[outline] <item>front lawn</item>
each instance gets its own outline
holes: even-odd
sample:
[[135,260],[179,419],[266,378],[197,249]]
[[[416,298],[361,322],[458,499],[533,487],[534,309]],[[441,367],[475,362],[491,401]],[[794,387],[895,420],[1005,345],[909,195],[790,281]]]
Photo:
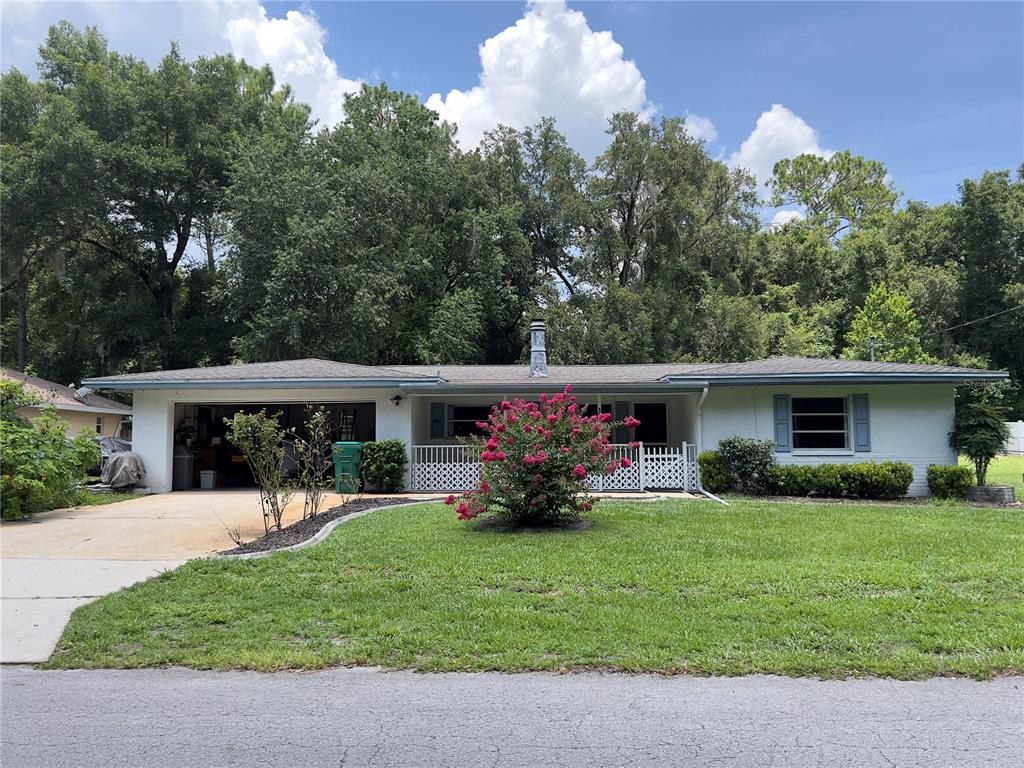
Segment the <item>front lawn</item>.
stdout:
[[869,674],[908,678],[947,673],[984,677],[1024,668],[1024,534],[1020,510],[922,505],[799,504],[739,501],[727,507],[701,500],[652,503],[603,502],[592,512],[594,527],[582,533],[511,534],[473,531],[438,504],[381,511],[340,526],[326,541],[308,550],[249,561],[199,561],[77,609],[49,667],[130,667],[175,664],[204,668],[315,668],[348,663],[425,670],[559,670],[601,668],[668,673],[735,674],[758,672],[836,676]]

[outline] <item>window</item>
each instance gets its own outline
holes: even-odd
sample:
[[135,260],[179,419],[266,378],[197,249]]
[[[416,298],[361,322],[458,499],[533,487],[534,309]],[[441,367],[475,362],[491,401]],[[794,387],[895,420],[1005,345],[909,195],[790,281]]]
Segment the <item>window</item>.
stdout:
[[475,423],[487,421],[492,406],[463,406],[453,405],[448,407],[448,414],[446,435],[450,437],[464,437],[483,434],[482,430]]
[[634,430],[632,439],[648,444],[667,444],[667,408],[665,403],[650,403],[634,402],[633,407],[633,415],[642,423]]
[[842,397],[828,398],[794,398],[792,400],[792,436],[794,449],[848,449],[848,414],[847,399]]
[[97,416],[96,419],[95,428],[96,434],[102,434],[103,430],[103,416]]

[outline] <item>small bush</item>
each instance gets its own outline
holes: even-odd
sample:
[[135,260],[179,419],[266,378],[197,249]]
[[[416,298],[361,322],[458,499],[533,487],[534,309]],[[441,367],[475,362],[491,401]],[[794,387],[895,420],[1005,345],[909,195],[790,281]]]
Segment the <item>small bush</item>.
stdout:
[[930,465],[927,470],[927,477],[929,490],[932,495],[938,498],[963,498],[966,494],[966,490],[974,485],[975,473],[970,467],[953,465]]
[[712,493],[721,493],[731,490],[731,479],[719,452],[715,450],[708,450],[701,453],[698,458],[698,462],[701,484],[704,489]]
[[831,498],[850,497],[868,499],[895,499],[906,495],[913,478],[913,470],[910,464],[903,462],[860,462],[851,464],[792,465],[775,466],[770,473],[769,486],[772,492],[782,495],[827,497]]
[[360,475],[364,484],[385,492],[392,492],[398,490],[404,485],[405,471],[407,460],[405,442],[395,439],[364,443],[360,465]]
[[770,490],[772,468],[776,465],[773,441],[733,436],[719,441],[718,453],[728,475],[730,487],[741,492],[755,494],[763,494]]

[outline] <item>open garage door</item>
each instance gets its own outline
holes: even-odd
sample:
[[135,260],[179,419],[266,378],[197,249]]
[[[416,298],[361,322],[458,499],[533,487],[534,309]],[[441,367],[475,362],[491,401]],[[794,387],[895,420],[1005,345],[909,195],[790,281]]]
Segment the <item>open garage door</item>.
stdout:
[[[238,412],[254,413],[264,409],[268,415],[278,414],[279,423],[287,430],[301,435],[306,417],[306,403],[176,403],[174,407],[173,458],[172,486],[175,491],[200,487],[200,472],[216,472],[216,487],[244,487],[253,485],[253,478],[242,453],[227,441],[225,419],[230,419]],[[326,407],[331,414],[332,441],[351,440],[365,442],[375,440],[376,404],[372,402],[324,402],[311,405]],[[286,454],[286,471],[293,471],[295,467],[290,456]]]

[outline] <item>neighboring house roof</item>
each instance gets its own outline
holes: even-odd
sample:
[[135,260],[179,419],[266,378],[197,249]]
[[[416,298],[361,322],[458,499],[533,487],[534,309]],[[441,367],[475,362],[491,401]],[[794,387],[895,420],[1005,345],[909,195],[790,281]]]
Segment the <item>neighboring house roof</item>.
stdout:
[[464,391],[531,390],[571,384],[588,389],[615,387],[621,389],[652,388],[661,389],[691,389],[712,384],[750,384],[775,382],[810,383],[853,381],[864,383],[992,380],[1006,378],[1006,372],[957,367],[793,357],[777,357],[738,363],[690,363],[548,366],[548,377],[530,378],[528,365],[400,365],[388,367],[367,366],[311,359],[150,372],[85,380],[88,386],[112,390],[196,388],[397,387],[413,392],[427,392],[448,389]]
[[99,413],[131,414],[132,407],[94,393],[90,393],[79,396],[73,387],[59,384],[33,376],[27,376],[20,371],[0,367],[0,377],[23,382],[26,390],[40,397],[47,404],[51,404],[59,410]]

